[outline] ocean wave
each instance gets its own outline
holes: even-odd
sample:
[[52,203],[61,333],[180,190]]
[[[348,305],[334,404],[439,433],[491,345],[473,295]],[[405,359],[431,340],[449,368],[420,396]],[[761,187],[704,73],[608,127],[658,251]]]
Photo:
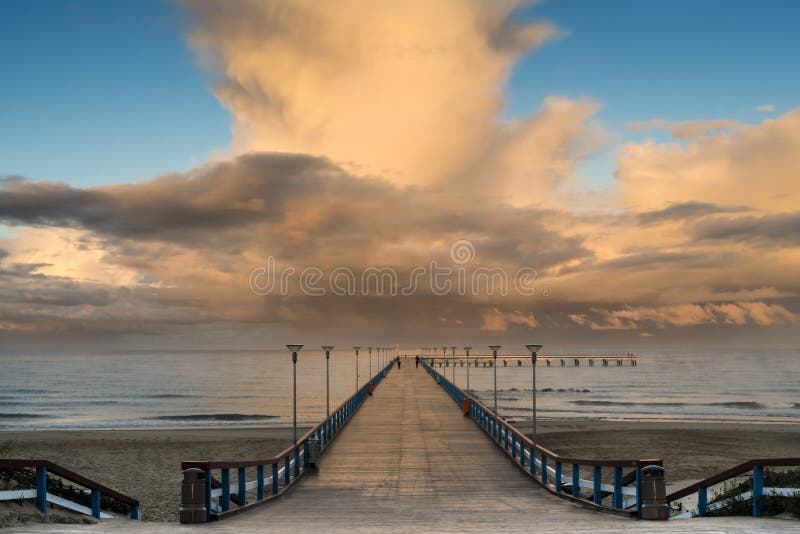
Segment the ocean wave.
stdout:
[[628,407],[639,406],[672,407],[701,406],[716,407],[751,410],[776,409],[800,409],[800,403],[796,402],[776,403],[749,401],[732,401],[726,402],[704,403],[666,402],[642,402],[620,401],[594,400],[574,400],[569,402],[574,405],[585,406],[613,406]]
[[201,395],[185,394],[149,394],[145,395],[141,395],[141,398],[152,399],[161,399],[184,398],[201,398],[205,397]]
[[165,421],[238,421],[267,420],[276,419],[279,417],[274,415],[254,414],[238,414],[231,413],[227,414],[197,414],[175,415],[154,416],[146,417],[143,419]]
[[574,400],[569,402],[574,405],[589,406],[628,406],[626,407],[635,406],[653,406],[672,407],[687,406],[687,403],[675,402],[634,402],[616,401],[594,400]]

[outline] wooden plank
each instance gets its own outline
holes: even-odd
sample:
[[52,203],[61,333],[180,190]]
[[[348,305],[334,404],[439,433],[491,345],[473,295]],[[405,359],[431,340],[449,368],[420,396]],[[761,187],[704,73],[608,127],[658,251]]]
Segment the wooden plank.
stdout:
[[[499,529],[493,521],[483,521],[499,514],[510,515],[513,520],[545,522],[543,515],[556,522],[573,515],[598,522],[596,514],[562,500],[553,498],[513,464],[453,401],[421,368],[406,365],[400,370],[394,370],[355,416],[348,427],[332,445],[316,472],[309,472],[281,499],[261,509],[229,519],[223,523],[245,528],[259,524],[274,526],[302,519],[303,523],[356,524],[363,528],[373,527],[379,530],[394,530],[399,523],[406,532],[418,525],[427,525],[424,530],[446,525],[448,530],[467,519],[472,526],[492,531]],[[611,515],[599,521],[625,521]]]

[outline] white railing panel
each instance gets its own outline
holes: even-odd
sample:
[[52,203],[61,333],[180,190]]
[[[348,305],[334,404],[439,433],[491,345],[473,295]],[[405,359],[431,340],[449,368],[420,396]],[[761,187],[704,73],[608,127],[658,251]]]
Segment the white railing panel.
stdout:
[[37,489],[29,489],[27,490],[10,490],[0,491],[0,501],[13,500],[18,500],[35,498],[37,493]]
[[[46,496],[47,502],[87,515],[91,516],[92,514],[91,508],[79,504],[57,496],[47,493]],[[101,511],[100,514],[100,519],[112,519],[114,516]]]

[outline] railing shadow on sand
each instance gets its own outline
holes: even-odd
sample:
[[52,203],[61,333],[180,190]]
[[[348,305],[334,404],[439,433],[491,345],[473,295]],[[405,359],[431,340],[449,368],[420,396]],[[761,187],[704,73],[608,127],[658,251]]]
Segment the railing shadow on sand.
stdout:
[[[228,517],[267,503],[285,494],[318,460],[318,456],[324,453],[336,437],[385,377],[396,361],[395,357],[369,381],[331,413],[330,417],[320,422],[285,450],[270,458],[251,460],[211,461],[183,461],[181,467],[184,477],[182,488],[180,519],[181,523],[203,523]],[[255,470],[255,480],[247,480],[248,469]],[[235,470],[237,480],[231,481],[231,470]],[[218,471],[219,479],[214,476]]]

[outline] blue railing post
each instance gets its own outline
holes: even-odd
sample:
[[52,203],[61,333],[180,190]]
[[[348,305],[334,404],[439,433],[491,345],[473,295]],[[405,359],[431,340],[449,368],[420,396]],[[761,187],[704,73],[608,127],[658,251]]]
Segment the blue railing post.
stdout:
[[279,488],[279,472],[278,463],[272,463],[272,491],[273,495],[278,494]]
[[223,512],[229,510],[230,506],[230,476],[228,467],[221,470],[221,475],[222,493],[220,497],[220,507]]
[[244,467],[240,467],[238,470],[238,506],[244,506],[246,503],[246,473]]
[[520,465],[523,466],[525,465],[525,445],[524,441],[520,440],[519,453]]
[[601,504],[602,500],[601,479],[601,466],[595,465],[593,471],[594,472],[593,481],[594,485],[593,490],[593,500],[595,504]]
[[284,462],[285,463],[284,468],[284,481],[286,486],[290,485],[291,475],[291,461],[290,454],[286,454]]
[[621,509],[623,508],[622,490],[623,474],[623,470],[621,466],[614,466],[614,484],[613,501],[612,505],[614,508]]
[[703,518],[706,514],[707,508],[707,488],[703,487],[698,489],[698,516]]
[[580,497],[580,466],[577,464],[572,464],[572,493],[573,497]]
[[558,494],[562,492],[562,463],[559,461],[555,461],[555,490]]
[[294,468],[294,475],[295,477],[299,476],[300,464],[300,454],[299,447],[296,446],[294,450],[294,461],[295,459]]
[[257,500],[263,500],[265,495],[264,494],[264,466],[260,464],[257,468]]
[[643,500],[642,489],[643,479],[640,465],[636,465],[636,502],[637,518],[640,519],[642,518],[642,508]]
[[98,489],[91,489],[91,508],[92,516],[97,519],[100,519],[100,512],[101,494]]
[[548,478],[547,465],[547,456],[543,453],[541,453],[541,477],[542,483],[546,485],[547,483]]
[[761,517],[763,512],[762,507],[762,502],[764,483],[764,470],[762,466],[754,466],[753,470],[752,511],[752,515],[755,517]]
[[212,504],[212,473],[210,468],[207,468],[203,474],[205,485],[205,496],[206,518],[207,523],[211,520]]
[[508,427],[504,425],[503,427],[504,437],[504,446],[507,451],[509,448],[509,431]]
[[42,466],[43,467],[36,467],[35,477],[36,485],[36,506],[42,514],[47,514],[47,502],[46,498],[47,492],[47,468]]
[[305,441],[303,445],[303,464],[304,466],[308,465],[309,446],[309,442]]
[[133,520],[139,520],[139,506],[135,506],[131,505],[133,506],[129,506],[129,511],[130,519]]

